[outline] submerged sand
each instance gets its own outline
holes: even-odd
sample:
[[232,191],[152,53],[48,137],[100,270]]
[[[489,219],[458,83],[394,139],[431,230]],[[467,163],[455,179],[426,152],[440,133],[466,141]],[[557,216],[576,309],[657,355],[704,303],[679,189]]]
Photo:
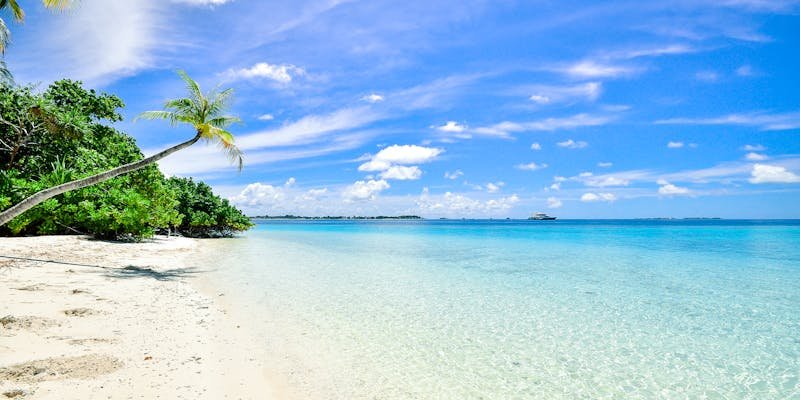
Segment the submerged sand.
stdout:
[[225,293],[210,293],[207,284],[199,285],[194,282],[204,271],[188,263],[189,257],[204,242],[185,238],[161,238],[142,243],[125,244],[92,240],[77,236],[0,238],[0,301],[0,398],[39,399],[260,399],[286,398],[277,379],[268,376],[265,359],[256,340],[244,326],[230,317],[221,300]]

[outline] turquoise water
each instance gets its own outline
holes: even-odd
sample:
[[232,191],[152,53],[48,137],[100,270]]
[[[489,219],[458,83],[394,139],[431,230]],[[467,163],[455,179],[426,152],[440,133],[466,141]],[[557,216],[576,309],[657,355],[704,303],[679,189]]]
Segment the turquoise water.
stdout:
[[250,322],[263,338],[265,351],[276,361],[274,366],[304,398],[362,399],[800,399],[800,222],[740,221],[387,221],[293,222],[266,221],[241,238],[215,242],[208,264],[216,266],[213,276],[249,314]]

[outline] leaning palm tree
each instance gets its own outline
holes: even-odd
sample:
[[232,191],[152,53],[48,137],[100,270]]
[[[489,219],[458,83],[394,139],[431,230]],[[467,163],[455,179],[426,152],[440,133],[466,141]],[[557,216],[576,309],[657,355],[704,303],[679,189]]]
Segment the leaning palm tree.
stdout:
[[190,139],[153,155],[108,171],[39,191],[15,205],[0,213],[0,227],[24,212],[50,198],[69,191],[94,185],[122,174],[137,170],[154,163],[169,155],[201,141],[218,144],[232,161],[237,163],[239,171],[242,167],[242,153],[234,143],[234,136],[225,128],[240,121],[238,117],[222,115],[233,93],[232,88],[220,91],[215,89],[207,93],[202,92],[197,82],[192,79],[183,71],[177,71],[181,78],[185,81],[189,96],[185,98],[170,100],[165,103],[165,110],[143,112],[138,118],[168,120],[172,125],[187,124],[193,127],[195,135]]
[[[5,9],[9,9],[15,21],[20,22],[24,20],[25,14],[17,0],[0,0],[0,13]],[[10,41],[10,32],[4,20],[0,17],[0,55],[3,54]],[[73,4],[74,0],[42,0],[45,7],[53,9],[65,9],[69,7]],[[11,82],[11,74],[2,60],[0,60],[0,83],[6,81]]]

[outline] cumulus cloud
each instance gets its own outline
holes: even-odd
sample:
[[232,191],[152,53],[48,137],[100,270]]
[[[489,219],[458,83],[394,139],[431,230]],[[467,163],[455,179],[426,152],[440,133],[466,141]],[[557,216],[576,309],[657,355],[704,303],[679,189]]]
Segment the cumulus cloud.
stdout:
[[763,161],[768,159],[769,157],[763,154],[756,153],[754,152],[750,152],[745,155],[745,159],[749,161]]
[[800,176],[788,170],[782,166],[762,164],[754,164],[749,181],[754,184],[771,183],[800,183]]
[[685,144],[683,142],[677,141],[669,141],[667,144],[667,148],[673,149],[682,148],[683,148]]
[[386,180],[390,179],[401,180],[416,180],[420,178],[422,174],[422,172],[420,168],[416,166],[399,166],[395,165],[397,166],[392,166],[380,173],[380,177]]
[[591,176],[585,177],[584,184],[591,187],[605,187],[622,186],[626,186],[630,184],[630,180],[625,178],[611,175],[607,175],[603,176]]
[[524,164],[520,164],[515,167],[518,169],[528,171],[534,171],[546,168],[548,167],[548,165],[543,163],[539,164],[538,164],[534,162],[529,162],[531,163]]
[[423,214],[447,215],[452,216],[479,215],[496,215],[496,213],[506,211],[510,209],[519,202],[519,197],[515,194],[510,196],[484,200],[472,198],[461,194],[447,192],[443,195],[434,196],[430,194],[427,188],[425,188],[417,201],[417,206]]
[[660,186],[657,192],[661,195],[667,196],[682,195],[686,195],[690,193],[689,189],[685,187],[680,187],[670,183],[667,181],[662,179],[657,182]]
[[554,197],[549,197],[547,200],[547,204],[548,208],[554,209],[562,207],[563,204],[562,201]]
[[613,163],[609,162],[599,162],[598,161],[597,166],[603,168],[608,168],[613,166]]
[[611,202],[617,200],[616,196],[612,193],[593,193],[589,192],[582,195],[580,200],[583,202]]
[[537,151],[542,149],[542,146],[537,142],[535,142],[530,145],[531,150]]
[[741,147],[741,150],[753,152],[757,152],[766,150],[767,148],[761,144],[757,144],[753,145],[748,144]]
[[268,114],[263,114],[257,117],[258,120],[265,121],[269,121],[274,119],[274,116],[271,114],[266,113]]
[[455,121],[447,121],[444,125],[438,126],[437,125],[436,129],[443,132],[452,133],[459,133],[464,132],[467,128],[466,126],[459,123]]
[[572,139],[568,139],[568,140],[556,143],[558,144],[556,145],[563,148],[574,149],[579,149],[584,148],[588,146],[588,143],[584,141],[575,141]]
[[371,103],[376,103],[384,101],[384,96],[375,93],[371,93],[371,94],[363,96],[361,100]]
[[245,79],[268,79],[283,84],[288,84],[295,78],[306,74],[304,69],[291,64],[272,64],[265,62],[260,62],[248,68],[230,69],[224,74],[227,78],[234,80]]
[[394,164],[415,164],[426,163],[435,160],[444,150],[440,148],[428,147],[413,145],[393,145],[384,148],[373,157],[373,160],[379,160],[388,162]]
[[345,200],[350,202],[355,201],[374,200],[379,193],[384,190],[390,188],[389,183],[385,180],[374,180],[372,179],[367,181],[363,180],[357,181],[351,185],[346,187],[342,193],[342,195]]
[[491,193],[495,193],[499,191],[505,184],[505,183],[501,181],[499,182],[493,183],[491,182],[486,184],[485,187],[487,192]]
[[445,172],[444,177],[447,179],[454,180],[464,175],[462,171],[460,170],[456,170],[452,172],[449,171]]

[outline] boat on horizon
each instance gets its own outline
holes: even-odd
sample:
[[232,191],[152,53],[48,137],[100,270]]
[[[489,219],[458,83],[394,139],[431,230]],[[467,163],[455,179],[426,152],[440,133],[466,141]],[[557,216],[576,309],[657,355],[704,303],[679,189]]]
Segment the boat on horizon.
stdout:
[[527,219],[532,220],[556,220],[557,217],[550,216],[545,213],[541,212],[537,212]]

